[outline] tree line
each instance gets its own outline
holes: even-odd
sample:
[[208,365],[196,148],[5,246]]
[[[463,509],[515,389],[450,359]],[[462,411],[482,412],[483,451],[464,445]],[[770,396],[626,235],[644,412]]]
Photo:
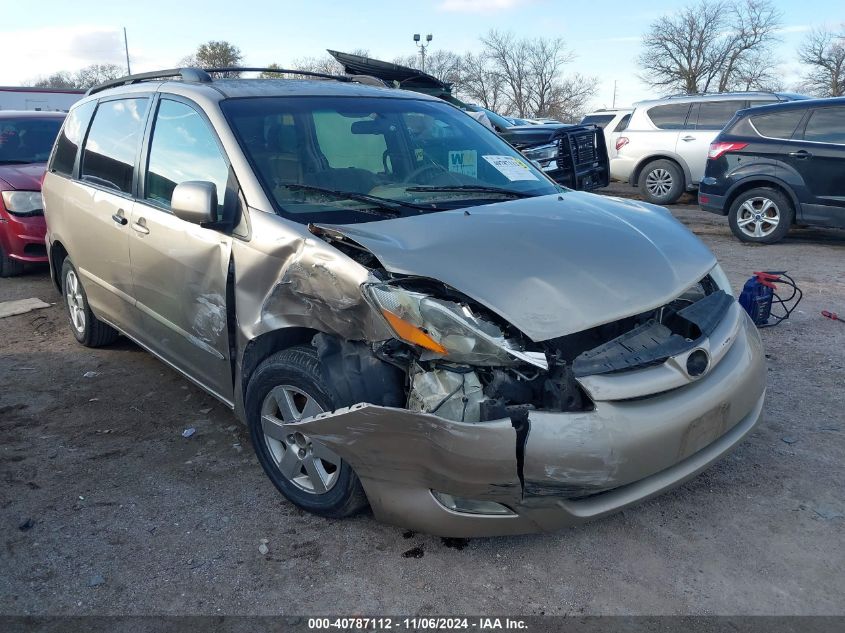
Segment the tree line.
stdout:
[[[737,90],[760,90],[777,91],[789,88],[818,97],[845,96],[845,24],[838,29],[823,27],[808,32],[795,54],[804,71],[798,85],[784,86],[778,68],[783,61],[776,53],[781,42],[782,16],[771,0],[701,0],[654,20],[643,36],[639,55],[640,79],[661,94],[669,92],[691,94]],[[462,53],[439,49],[427,53],[424,71],[453,86],[453,93],[464,101],[481,105],[501,114],[523,118],[553,118],[563,121],[578,121],[597,91],[598,78],[570,70],[576,56],[562,38],[520,37],[511,32],[491,30],[479,39],[479,51]],[[86,88],[124,75],[123,67],[115,64],[95,64],[74,72],[63,71],[29,82],[32,86],[59,88]],[[243,54],[239,47],[227,41],[209,41],[199,46],[195,52],[179,61],[177,65],[214,68],[242,66]],[[294,58],[289,69],[342,75],[343,68],[328,54],[316,57]],[[419,55],[396,57],[393,62],[420,69]],[[281,75],[270,70],[261,76],[274,78]],[[222,72],[220,76],[238,76],[238,72]],[[366,49],[351,52],[366,56]],[[281,68],[276,62],[266,67]]]
[[798,85],[785,87],[777,69],[783,61],[777,54],[783,29],[782,15],[770,0],[700,0],[670,15],[660,17],[652,23],[643,38],[639,62],[642,80],[655,89],[690,94],[736,90],[756,90],[779,91],[789,88],[820,97],[845,96],[845,27],[835,30],[826,27],[814,29],[806,35],[795,55],[805,70]]

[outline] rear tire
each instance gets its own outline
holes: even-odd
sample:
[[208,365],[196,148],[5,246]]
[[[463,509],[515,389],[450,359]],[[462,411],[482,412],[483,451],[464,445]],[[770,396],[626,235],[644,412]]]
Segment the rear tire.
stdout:
[[771,244],[781,240],[788,232],[794,219],[794,211],[791,201],[781,191],[767,187],[760,187],[743,192],[733,202],[728,213],[729,224],[732,232],[739,240],[750,243]]
[[0,278],[5,278],[20,275],[24,270],[24,266],[23,262],[10,258],[0,248]]
[[316,349],[309,345],[300,345],[278,352],[261,363],[250,379],[246,390],[245,407],[251,440],[259,461],[266,474],[283,496],[302,509],[327,518],[344,518],[358,513],[368,506],[368,501],[358,478],[350,466],[331,451],[302,433],[290,433],[279,424],[356,403],[342,401],[335,390],[322,377]]
[[65,258],[61,268],[62,292],[71,330],[78,342],[88,347],[96,348],[111,344],[118,338],[119,334],[115,329],[96,318],[89,306],[85,292],[77,272],[69,258]]
[[669,160],[661,159],[650,162],[644,167],[639,176],[639,187],[642,194],[648,202],[661,205],[673,204],[681,197],[685,188],[685,182],[683,172],[677,164]]

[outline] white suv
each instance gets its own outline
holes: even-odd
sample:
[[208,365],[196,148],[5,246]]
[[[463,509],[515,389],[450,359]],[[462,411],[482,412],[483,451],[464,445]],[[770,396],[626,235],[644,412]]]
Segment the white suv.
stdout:
[[703,176],[710,144],[728,121],[741,109],[807,97],[787,93],[739,92],[732,93],[674,96],[637,103],[626,128],[609,135],[614,151],[611,155],[610,166],[611,178],[638,186],[647,201],[657,204],[673,204],[686,190],[695,190]]

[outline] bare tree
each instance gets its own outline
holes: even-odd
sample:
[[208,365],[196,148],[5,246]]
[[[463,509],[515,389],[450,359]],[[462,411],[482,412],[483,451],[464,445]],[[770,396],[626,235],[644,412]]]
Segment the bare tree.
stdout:
[[86,89],[91,87],[123,76],[126,74],[123,67],[115,64],[92,64],[82,69],[75,74],[75,82],[77,87]]
[[529,99],[530,89],[530,51],[524,40],[519,40],[511,33],[492,30],[480,40],[484,46],[484,54],[488,59],[495,72],[500,74],[506,87],[506,96],[505,113],[521,117],[531,116]]
[[503,76],[492,68],[487,58],[483,55],[474,55],[470,53],[466,53],[461,60],[460,91],[461,96],[472,102],[476,102],[489,110],[497,111],[503,107],[505,96],[505,84]]
[[[672,16],[666,15],[653,22],[644,37],[639,62],[644,71],[642,79],[652,87],[679,91],[692,94],[714,90],[724,91],[740,87],[758,88],[757,81],[769,78],[777,62],[770,49],[777,40],[776,31],[780,24],[781,15],[769,0],[701,0],[698,4],[686,6]],[[749,72],[752,61],[756,64],[753,72]]]
[[798,52],[799,60],[809,68],[804,76],[801,89],[820,97],[832,97],[845,96],[845,32],[835,33],[825,29],[818,29],[808,34]]
[[73,89],[77,88],[75,78],[69,71],[60,71],[45,77],[40,77],[23,84],[35,87],[58,89]]
[[[327,54],[322,56],[301,57],[293,60],[291,69],[332,75],[340,75],[344,74],[344,67],[330,55]],[[366,57],[370,53],[365,49],[354,49],[350,54]]]
[[114,64],[91,64],[74,73],[67,71],[59,71],[45,78],[39,78],[28,83],[32,86],[59,89],[87,89],[91,87],[125,75],[122,66]]
[[[561,38],[537,38],[533,39],[517,38],[512,33],[491,31],[481,39],[484,49],[482,53],[485,63],[481,66],[490,76],[487,83],[499,84],[502,95],[500,110],[505,114],[521,117],[551,117],[571,120],[579,118],[587,102],[595,92],[597,82],[595,78],[579,76],[564,77],[564,69],[574,58]],[[484,85],[480,77],[469,83],[474,87]],[[465,63],[464,72],[465,77],[472,72]],[[478,91],[482,94],[488,91],[483,89]]]
[[598,83],[598,78],[577,74],[562,80],[554,85],[550,93],[545,110],[536,112],[536,116],[546,116],[564,122],[579,122],[586,112],[588,103],[595,94]]

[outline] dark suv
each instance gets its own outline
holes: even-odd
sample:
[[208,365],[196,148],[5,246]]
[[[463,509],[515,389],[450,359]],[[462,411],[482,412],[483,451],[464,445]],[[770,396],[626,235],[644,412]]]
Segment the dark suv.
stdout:
[[728,216],[731,229],[740,240],[768,244],[782,239],[794,223],[845,228],[845,97],[790,102],[739,111],[711,145],[704,178],[699,189],[699,204],[705,210]]

